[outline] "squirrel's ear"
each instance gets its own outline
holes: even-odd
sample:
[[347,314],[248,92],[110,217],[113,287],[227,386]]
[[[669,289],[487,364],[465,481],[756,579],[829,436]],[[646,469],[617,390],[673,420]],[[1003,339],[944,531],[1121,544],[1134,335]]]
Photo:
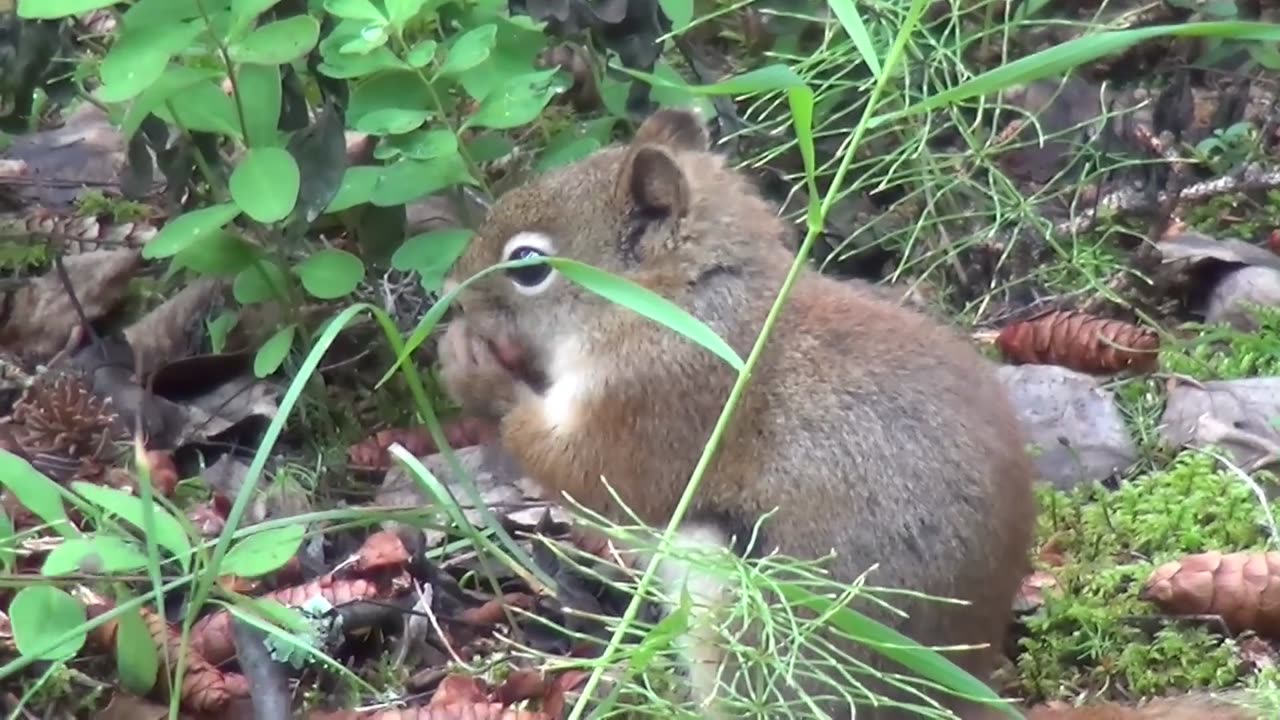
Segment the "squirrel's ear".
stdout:
[[675,150],[706,151],[709,146],[709,136],[701,115],[696,110],[680,109],[661,109],[647,117],[638,129],[633,143],[637,145],[659,145]]
[[682,217],[688,209],[689,199],[688,181],[683,171],[669,152],[657,145],[639,145],[632,148],[625,158],[616,191],[619,196],[641,211],[656,215]]

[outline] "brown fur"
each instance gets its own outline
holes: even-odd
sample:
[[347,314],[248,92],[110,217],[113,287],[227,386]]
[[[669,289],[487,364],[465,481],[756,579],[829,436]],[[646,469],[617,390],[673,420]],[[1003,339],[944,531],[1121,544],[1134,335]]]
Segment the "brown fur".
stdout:
[[[867,582],[969,601],[968,607],[893,599],[909,620],[861,607],[921,642],[940,645],[985,644],[988,650],[952,654],[954,661],[983,678],[1003,644],[1013,595],[1024,573],[1034,517],[1031,466],[1016,419],[987,362],[952,332],[875,294],[806,270],[799,279],[698,495],[690,522],[728,522],[730,532],[747,532],[762,514],[778,509],[763,529],[764,549],[811,559],[835,549],[834,576],[849,583],[878,563]],[[601,513],[619,515],[601,476],[644,521],[660,526],[668,520],[736,378],[733,370],[711,353],[655,323],[559,278],[535,298],[521,295],[500,272],[472,285],[460,295],[463,314],[444,339],[442,376],[457,401],[501,419],[503,443],[536,480]],[[675,302],[710,326],[745,358],[787,271],[791,256],[779,240],[786,228],[745,179],[708,151],[689,114],[664,110],[647,120],[632,146],[608,148],[505,194],[454,269],[458,281],[502,260],[503,245],[518,232],[538,231],[556,241],[555,253],[620,274]],[[567,426],[552,429],[543,410],[544,392],[526,376],[513,374],[486,349],[518,347],[527,366],[557,382],[556,348],[569,337],[593,375]],[[903,714],[859,708],[858,717],[897,717]],[[885,669],[901,671],[863,650],[857,655]]]

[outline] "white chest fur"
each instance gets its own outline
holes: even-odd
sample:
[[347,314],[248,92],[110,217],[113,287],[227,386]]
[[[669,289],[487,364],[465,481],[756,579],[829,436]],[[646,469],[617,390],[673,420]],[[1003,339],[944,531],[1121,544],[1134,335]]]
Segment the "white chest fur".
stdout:
[[581,421],[583,403],[599,390],[597,375],[577,338],[569,337],[562,341],[554,350],[548,367],[550,384],[543,398],[542,407],[544,418],[553,431],[558,433],[570,431]]

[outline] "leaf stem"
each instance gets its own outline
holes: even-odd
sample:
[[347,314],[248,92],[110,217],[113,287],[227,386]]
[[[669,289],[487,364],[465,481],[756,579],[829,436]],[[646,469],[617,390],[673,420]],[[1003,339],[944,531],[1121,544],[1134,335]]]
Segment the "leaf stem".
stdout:
[[[461,138],[459,129],[445,111],[443,103],[434,85],[426,75],[421,67],[415,67],[414,71],[426,88],[429,95],[441,120],[449,131],[457,138],[457,145],[458,151],[473,178],[480,184],[487,196],[492,196],[492,190],[480,169],[479,165],[474,161]],[[402,30],[397,30],[395,37],[400,50],[403,56],[407,56],[410,50],[407,42],[404,38]]]
[[860,143],[870,125],[874,111],[897,63],[901,59],[907,39],[914,30],[924,9],[926,0],[912,0],[909,12],[892,45],[881,72],[869,96],[860,121],[851,133],[839,166],[828,189],[816,211],[810,214],[806,235],[771,308],[705,447],[661,539],[658,552],[651,556],[634,594],[607,646],[582,689],[579,698],[567,720],[579,720],[607,668],[618,661],[618,650],[622,639],[633,624],[660,562],[669,549],[677,527],[686,515],[698,488],[723,438],[736,408],[745,392],[768,339],[795,284],[806,264],[812,248],[834,203]]
[[204,0],[194,0],[205,24],[206,31],[215,45],[226,68],[229,82],[231,86],[233,99],[246,148],[252,146],[248,125],[236,74],[236,69],[231,60],[225,43],[214,33],[211,19],[204,5]]

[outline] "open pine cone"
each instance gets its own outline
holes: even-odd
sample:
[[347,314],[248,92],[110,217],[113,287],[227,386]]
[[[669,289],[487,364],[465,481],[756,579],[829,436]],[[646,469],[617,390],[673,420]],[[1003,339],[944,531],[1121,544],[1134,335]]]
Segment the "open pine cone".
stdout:
[[99,476],[119,459],[129,438],[128,432],[112,408],[110,399],[97,396],[84,376],[77,372],[54,372],[45,375],[32,384],[14,406],[10,424],[5,428],[10,436],[39,469],[58,479],[92,479]]

